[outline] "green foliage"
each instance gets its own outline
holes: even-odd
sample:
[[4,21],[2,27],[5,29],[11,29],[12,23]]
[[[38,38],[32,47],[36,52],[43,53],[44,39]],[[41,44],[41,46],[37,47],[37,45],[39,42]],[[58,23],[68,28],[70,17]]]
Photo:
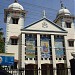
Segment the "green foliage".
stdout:
[[3,53],[4,51],[4,43],[3,34],[2,30],[4,29],[0,28],[0,53]]

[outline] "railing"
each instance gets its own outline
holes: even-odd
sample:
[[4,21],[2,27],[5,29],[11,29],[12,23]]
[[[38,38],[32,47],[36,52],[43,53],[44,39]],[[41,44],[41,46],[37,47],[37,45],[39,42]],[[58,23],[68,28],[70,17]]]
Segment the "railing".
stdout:
[[[58,72],[57,73],[57,75],[68,75],[67,71],[68,72],[69,69],[70,71],[70,68],[60,69],[34,69],[36,70],[32,69],[23,69],[25,68],[17,69],[8,69],[4,68],[3,71],[7,71],[6,72],[10,74],[8,75],[41,75],[39,74],[38,73],[40,73],[41,70],[41,74],[42,75],[54,75],[53,72],[54,71]],[[40,72],[38,72],[38,71],[39,71]]]

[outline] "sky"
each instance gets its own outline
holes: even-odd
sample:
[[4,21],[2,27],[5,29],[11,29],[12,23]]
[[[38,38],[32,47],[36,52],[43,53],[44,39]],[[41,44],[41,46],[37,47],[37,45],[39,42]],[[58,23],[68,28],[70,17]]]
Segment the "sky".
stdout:
[[[26,26],[42,18],[43,16],[43,10],[47,11],[46,12],[46,17],[52,21],[55,19],[56,15],[61,7],[61,5],[60,0],[18,0],[18,4],[19,2],[24,8],[27,12],[25,19],[25,26]],[[6,24],[4,22],[4,9],[7,9],[9,5],[13,3],[15,1],[13,0],[0,0],[0,28],[3,28],[4,35],[5,37],[6,28]],[[72,13],[71,14],[75,16],[75,0],[62,0],[63,5],[64,3],[64,7],[66,7],[68,9],[70,9],[68,10]]]

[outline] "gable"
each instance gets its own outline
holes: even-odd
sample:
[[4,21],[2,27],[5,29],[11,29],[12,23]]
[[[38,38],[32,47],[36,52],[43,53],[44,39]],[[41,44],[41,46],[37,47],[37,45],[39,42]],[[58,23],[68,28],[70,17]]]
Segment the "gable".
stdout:
[[24,30],[31,30],[44,31],[51,31],[55,32],[56,31],[60,32],[64,31],[64,32],[66,31],[54,23],[50,21],[47,19],[42,19],[38,21],[32,24],[31,24],[23,29]]

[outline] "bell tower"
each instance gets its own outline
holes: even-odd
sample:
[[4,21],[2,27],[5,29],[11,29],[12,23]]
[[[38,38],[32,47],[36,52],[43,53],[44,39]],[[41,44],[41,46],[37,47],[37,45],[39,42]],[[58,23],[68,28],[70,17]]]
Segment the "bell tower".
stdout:
[[[70,36],[69,39],[75,38],[73,36],[74,36],[74,32],[75,32],[74,21],[75,21],[75,16],[74,15],[72,15],[72,13],[66,7],[64,7],[64,4],[62,3],[62,1],[60,2],[61,3],[61,8],[59,10],[54,21],[57,24],[61,27],[66,30],[68,33],[67,33],[67,37],[68,35]],[[73,36],[72,36],[73,35]]]
[[23,6],[19,4],[17,0],[14,0],[14,3],[10,4],[7,9],[4,9],[4,21],[6,24],[6,39],[5,43],[6,41],[5,46],[5,52],[8,53],[14,53],[15,54],[14,58],[15,56],[15,61],[18,61],[19,49],[19,44],[20,42],[19,41],[20,37],[19,37],[21,33],[21,29],[24,27],[24,23],[26,12],[23,7]]
[[[73,16],[71,12],[70,14],[70,11],[65,7],[64,6],[62,2],[61,3],[61,8],[58,12],[54,21],[54,22],[67,31],[67,36],[65,38],[66,43],[65,43],[64,47],[66,45],[67,46],[66,53],[66,57],[67,63],[66,61],[67,64],[67,68],[70,68],[70,65],[69,60],[72,59],[71,53],[74,52],[75,52],[75,18],[74,14]],[[69,69],[68,72],[69,73],[70,73]]]
[[[75,16],[74,15],[72,15],[72,13],[65,7],[64,6],[61,0],[61,8],[59,10],[54,21],[57,24],[61,27],[66,30],[68,33],[67,33],[67,37],[69,35],[70,37],[68,37],[70,39],[74,38],[73,36],[74,36],[74,32],[75,32],[74,21],[75,21]],[[73,35],[73,36],[72,36]]]

